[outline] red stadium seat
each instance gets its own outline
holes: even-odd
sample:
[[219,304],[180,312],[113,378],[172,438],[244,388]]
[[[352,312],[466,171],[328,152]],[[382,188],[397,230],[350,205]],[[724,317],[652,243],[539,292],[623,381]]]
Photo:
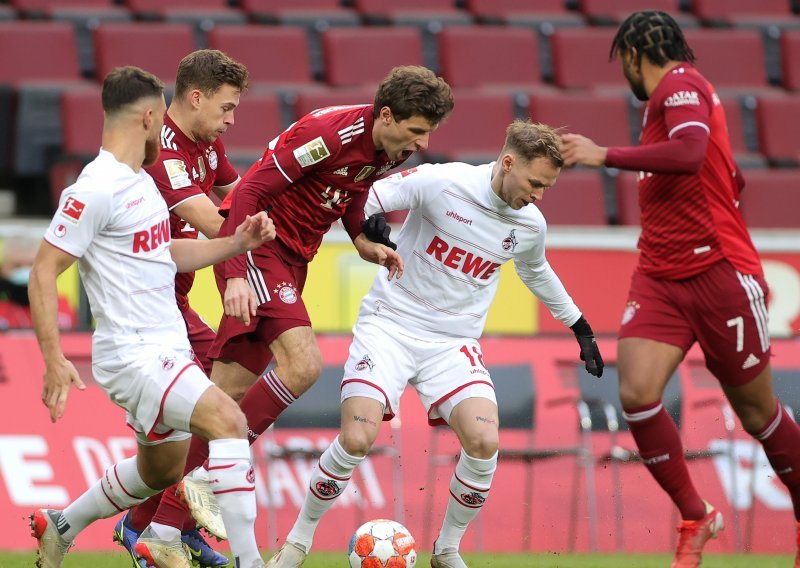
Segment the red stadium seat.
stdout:
[[314,85],[311,68],[308,42],[305,29],[297,27],[279,26],[217,26],[207,33],[209,47],[220,50],[246,65],[250,73],[251,86],[306,87]]
[[605,146],[629,146],[633,143],[629,118],[630,109],[628,96],[623,94],[583,93],[555,93],[537,92],[530,95],[527,112],[533,122],[541,122],[556,128],[563,128],[565,132],[581,134],[588,137]]
[[616,211],[616,220],[618,225],[633,226],[639,226],[641,213],[638,202],[638,173],[630,171],[620,171],[615,181]]
[[453,0],[405,0],[401,3],[394,0],[354,0],[353,4],[355,8],[364,18],[368,23],[391,23],[397,25],[417,23],[418,24],[427,24],[434,21],[446,24],[450,23],[467,24],[471,22],[471,15],[463,11],[456,9]]
[[744,110],[739,96],[722,94],[720,98],[725,112],[732,151],[737,162],[742,167],[763,167],[767,166],[765,157],[755,151],[756,141],[753,135],[751,141],[745,129]]
[[103,110],[101,98],[101,88],[93,84],[91,87],[67,91],[62,94],[60,106],[63,142],[62,149],[65,156],[93,159],[99,151],[103,124]]
[[539,64],[539,44],[535,32],[527,28],[484,26],[452,27],[443,29],[438,35],[439,62],[442,76],[453,88],[493,85],[505,85],[526,86],[542,84],[541,72]]
[[11,0],[10,4],[17,10],[24,13],[46,13],[55,8],[71,8],[75,7],[92,9],[101,8],[111,8],[115,4],[114,0]]
[[16,84],[27,81],[41,81],[76,82],[80,81],[80,73],[75,32],[73,26],[65,22],[25,22],[0,22],[0,53],[4,53],[3,62],[0,66],[0,83]]
[[463,91],[453,93],[456,104],[452,113],[430,137],[430,146],[426,154],[431,157],[435,157],[435,161],[463,161],[471,163],[481,163],[495,160],[504,144],[506,127],[514,120],[513,102],[510,96],[500,93],[487,93]]
[[333,28],[322,33],[324,69],[325,80],[328,85],[336,87],[366,85],[377,85],[393,67],[400,65],[423,65],[421,37],[417,29],[408,27],[390,27],[388,28]]
[[322,20],[328,23],[339,24],[358,25],[360,20],[358,14],[352,9],[342,7],[340,0],[293,0],[289,3],[284,0],[240,0],[239,5],[253,20],[273,23],[278,22],[295,24],[303,20],[311,22],[318,20]]
[[758,31],[751,29],[700,29],[685,31],[685,36],[696,57],[696,67],[714,86],[717,90],[723,89],[745,91],[752,91],[768,88],[765,54],[762,38]]
[[125,0],[125,3],[131,11],[142,16],[162,16],[169,11],[174,10],[197,10],[205,12],[215,10],[224,11],[229,9],[227,0],[170,0],[166,2],[163,0]]
[[800,132],[800,97],[766,97],[759,97],[756,109],[756,116],[758,131],[759,149],[770,161],[778,165],[784,165],[788,164],[797,165],[800,161],[800,143],[798,143],[798,132]]
[[133,65],[138,66],[156,75],[166,83],[173,85],[178,62],[189,53],[196,50],[191,28],[188,24],[170,23],[135,23],[133,24],[103,24],[96,29],[94,35],[96,70],[97,78],[101,81],[110,70],[120,65]]
[[753,228],[796,228],[798,224],[797,219],[797,214],[800,209],[800,169],[775,169],[771,170],[748,170],[744,171],[745,188],[741,195],[740,207],[748,227]]
[[375,92],[373,88],[359,88],[328,89],[317,91],[299,92],[293,106],[294,116],[296,120],[315,110],[331,106],[367,104],[372,104],[374,100]]
[[580,0],[580,10],[590,21],[601,24],[620,23],[632,13],[643,8],[664,11],[680,21],[684,16],[680,14],[679,0],[649,0],[644,7],[641,0]]
[[228,157],[236,164],[244,164],[248,166],[261,156],[270,140],[279,135],[284,129],[284,125],[281,112],[281,104],[277,95],[271,94],[263,94],[247,93],[242,96],[240,105],[235,111],[235,122],[222,137]]
[[555,25],[583,25],[584,19],[580,14],[567,10],[565,2],[561,0],[465,0],[466,7],[479,21],[487,23],[499,23],[521,25],[546,22]]
[[788,31],[781,34],[780,41],[781,65],[781,83],[784,88],[789,90],[796,91],[800,90],[800,31]]
[[789,3],[785,0],[759,0],[755,2],[751,0],[691,0],[691,10],[693,14],[706,23],[715,24],[723,23],[730,24],[750,19],[751,20],[771,19],[775,20],[792,17]]
[[553,73],[553,81],[556,86],[564,88],[584,88],[598,86],[628,87],[622,72],[619,60],[609,61],[608,56],[616,30],[607,28],[593,28],[583,29],[561,28],[556,30],[550,38],[552,55]]
[[549,226],[560,225],[586,225],[595,226],[607,224],[607,219],[602,174],[595,170],[566,170],[561,173],[555,185],[545,191],[542,201],[535,204],[543,214]]

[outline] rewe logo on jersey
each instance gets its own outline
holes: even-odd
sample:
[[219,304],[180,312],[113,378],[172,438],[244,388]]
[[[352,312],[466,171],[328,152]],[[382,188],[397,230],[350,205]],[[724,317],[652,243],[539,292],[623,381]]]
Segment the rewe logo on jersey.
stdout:
[[152,226],[149,230],[137,231],[133,236],[133,242],[132,249],[133,253],[148,252],[157,249],[161,244],[170,242],[170,230],[169,219],[166,219],[161,222]]
[[698,106],[700,105],[698,93],[693,91],[677,91],[665,100],[664,106],[669,107],[675,107],[689,105]]
[[464,273],[480,279],[487,279],[492,276],[500,264],[484,259],[465,250],[457,247],[452,246],[438,236],[434,236],[427,248],[425,252],[439,261],[445,266],[454,269],[460,270]]

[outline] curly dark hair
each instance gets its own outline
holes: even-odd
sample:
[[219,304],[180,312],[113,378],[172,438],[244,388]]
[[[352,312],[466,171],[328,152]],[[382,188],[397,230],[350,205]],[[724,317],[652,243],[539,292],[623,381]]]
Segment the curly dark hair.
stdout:
[[641,63],[641,57],[645,54],[654,65],[663,66],[669,61],[685,61],[691,63],[695,61],[695,55],[687,43],[683,33],[676,21],[668,13],[652,10],[635,12],[628,17],[620,26],[612,42],[609,59],[613,59],[620,52],[636,49],[636,63]]
[[454,104],[453,97],[450,87],[442,78],[438,77],[429,69],[419,66],[400,66],[394,68],[381,83],[375,95],[373,116],[377,118],[381,108],[388,107],[397,121],[405,120],[415,115],[421,116],[434,125],[439,123],[452,111]]

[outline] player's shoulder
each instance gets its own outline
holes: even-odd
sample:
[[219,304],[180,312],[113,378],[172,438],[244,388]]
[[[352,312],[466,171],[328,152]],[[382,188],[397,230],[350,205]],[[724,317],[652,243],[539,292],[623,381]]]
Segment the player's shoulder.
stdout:
[[[695,68],[687,65],[680,65],[667,73],[662,80],[663,84],[663,88],[659,90],[666,106],[681,106],[689,104],[699,104],[698,98],[702,96],[709,96],[712,90],[711,86],[705,77],[698,72]],[[676,93],[680,93],[676,98]]]

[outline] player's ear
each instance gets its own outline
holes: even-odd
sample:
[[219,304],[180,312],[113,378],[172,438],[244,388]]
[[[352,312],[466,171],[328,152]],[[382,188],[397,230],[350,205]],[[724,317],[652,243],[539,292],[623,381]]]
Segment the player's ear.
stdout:
[[385,127],[389,125],[393,119],[393,115],[391,109],[387,106],[385,106],[380,109],[379,116],[379,120],[384,123]]

